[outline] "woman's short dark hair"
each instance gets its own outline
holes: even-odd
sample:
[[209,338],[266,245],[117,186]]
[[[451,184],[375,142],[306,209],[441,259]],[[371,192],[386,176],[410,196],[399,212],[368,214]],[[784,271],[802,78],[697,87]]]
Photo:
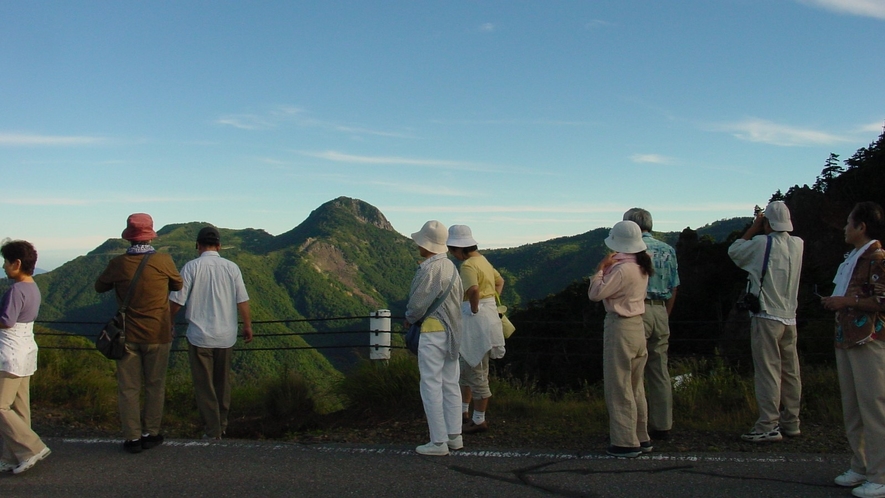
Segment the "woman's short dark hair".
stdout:
[[872,239],[882,241],[885,236],[885,210],[877,203],[869,201],[857,203],[851,212],[850,216],[856,226],[861,223],[866,224],[866,235]]
[[465,254],[479,250],[477,245],[474,245],[469,247],[464,247],[448,246],[450,251],[455,249],[459,249],[463,251]]
[[21,240],[17,240],[6,243],[0,248],[0,252],[5,260],[12,262],[19,260],[21,261],[21,271],[28,275],[33,275],[36,265],[38,255],[32,244],[26,241]]

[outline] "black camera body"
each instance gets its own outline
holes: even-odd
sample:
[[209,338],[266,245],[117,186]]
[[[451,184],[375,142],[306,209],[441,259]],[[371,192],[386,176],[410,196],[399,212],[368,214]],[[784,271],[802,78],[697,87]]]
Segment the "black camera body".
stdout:
[[760,301],[758,296],[749,292],[747,292],[738,300],[737,305],[737,309],[743,311],[749,311],[755,314],[761,312],[761,306]]

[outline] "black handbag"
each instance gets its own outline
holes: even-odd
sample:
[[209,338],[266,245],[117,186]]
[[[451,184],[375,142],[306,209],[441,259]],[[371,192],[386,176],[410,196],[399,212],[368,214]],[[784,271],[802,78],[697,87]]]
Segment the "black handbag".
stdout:
[[[737,309],[741,311],[748,311],[754,314],[761,312],[761,304],[759,295],[754,294],[749,291],[750,285],[749,276],[748,278],[746,289],[743,291],[736,304]],[[771,236],[768,236],[762,271],[760,277],[760,295],[761,295],[762,288],[767,270],[769,260],[772,241]]]
[[125,343],[125,336],[126,312],[135,286],[148,260],[152,253],[147,253],[143,258],[132,279],[123,302],[114,317],[108,322],[104,326],[101,332],[96,339],[95,343],[96,347],[107,359],[118,360],[124,357],[126,352]]

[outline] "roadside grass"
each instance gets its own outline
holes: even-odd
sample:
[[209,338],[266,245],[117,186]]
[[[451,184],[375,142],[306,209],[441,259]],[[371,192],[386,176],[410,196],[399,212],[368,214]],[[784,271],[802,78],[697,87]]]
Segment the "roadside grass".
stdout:
[[[349,424],[362,426],[423,417],[423,407],[420,396],[417,358],[403,351],[396,351],[386,363],[365,361],[335,384],[332,392],[317,392],[296,372],[284,368],[276,377],[254,380],[234,378],[229,433],[234,437],[263,438],[286,438],[300,432],[336,429]],[[117,419],[115,365],[91,348],[91,342],[79,336],[39,336],[40,347],[87,347],[77,351],[40,349],[38,370],[31,381],[31,398],[34,405],[54,414],[54,423],[114,427]],[[719,356],[671,360],[671,375],[674,380],[674,418],[680,430],[740,432],[750,427],[757,417],[752,374],[742,374]],[[575,434],[580,436],[608,434],[608,418],[601,382],[574,390],[543,389],[531,380],[493,375],[490,381],[493,395],[490,409],[495,419],[528,430],[559,435]],[[835,368],[829,364],[802,367],[803,394],[802,423],[841,427],[841,405]],[[163,429],[174,437],[200,437],[202,424],[196,405],[189,372],[183,367],[171,369],[167,375],[167,397]],[[343,403],[345,409],[329,414],[322,407]]]

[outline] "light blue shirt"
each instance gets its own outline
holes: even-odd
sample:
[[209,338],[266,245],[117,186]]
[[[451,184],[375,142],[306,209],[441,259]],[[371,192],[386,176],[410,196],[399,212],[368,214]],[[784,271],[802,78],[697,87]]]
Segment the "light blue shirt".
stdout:
[[238,328],[238,304],[249,300],[240,269],[235,263],[220,257],[217,251],[205,251],[196,259],[190,261],[184,265],[180,273],[183,281],[182,289],[171,293],[169,297],[170,301],[186,307],[185,317],[188,321],[187,336],[188,342],[196,347],[207,348],[230,348],[236,343]]
[[644,232],[641,237],[647,246],[647,251],[651,256],[654,272],[648,279],[646,299],[657,300],[667,300],[672,297],[674,289],[680,285],[677,260],[674,248],[667,244],[654,238],[649,232]]

